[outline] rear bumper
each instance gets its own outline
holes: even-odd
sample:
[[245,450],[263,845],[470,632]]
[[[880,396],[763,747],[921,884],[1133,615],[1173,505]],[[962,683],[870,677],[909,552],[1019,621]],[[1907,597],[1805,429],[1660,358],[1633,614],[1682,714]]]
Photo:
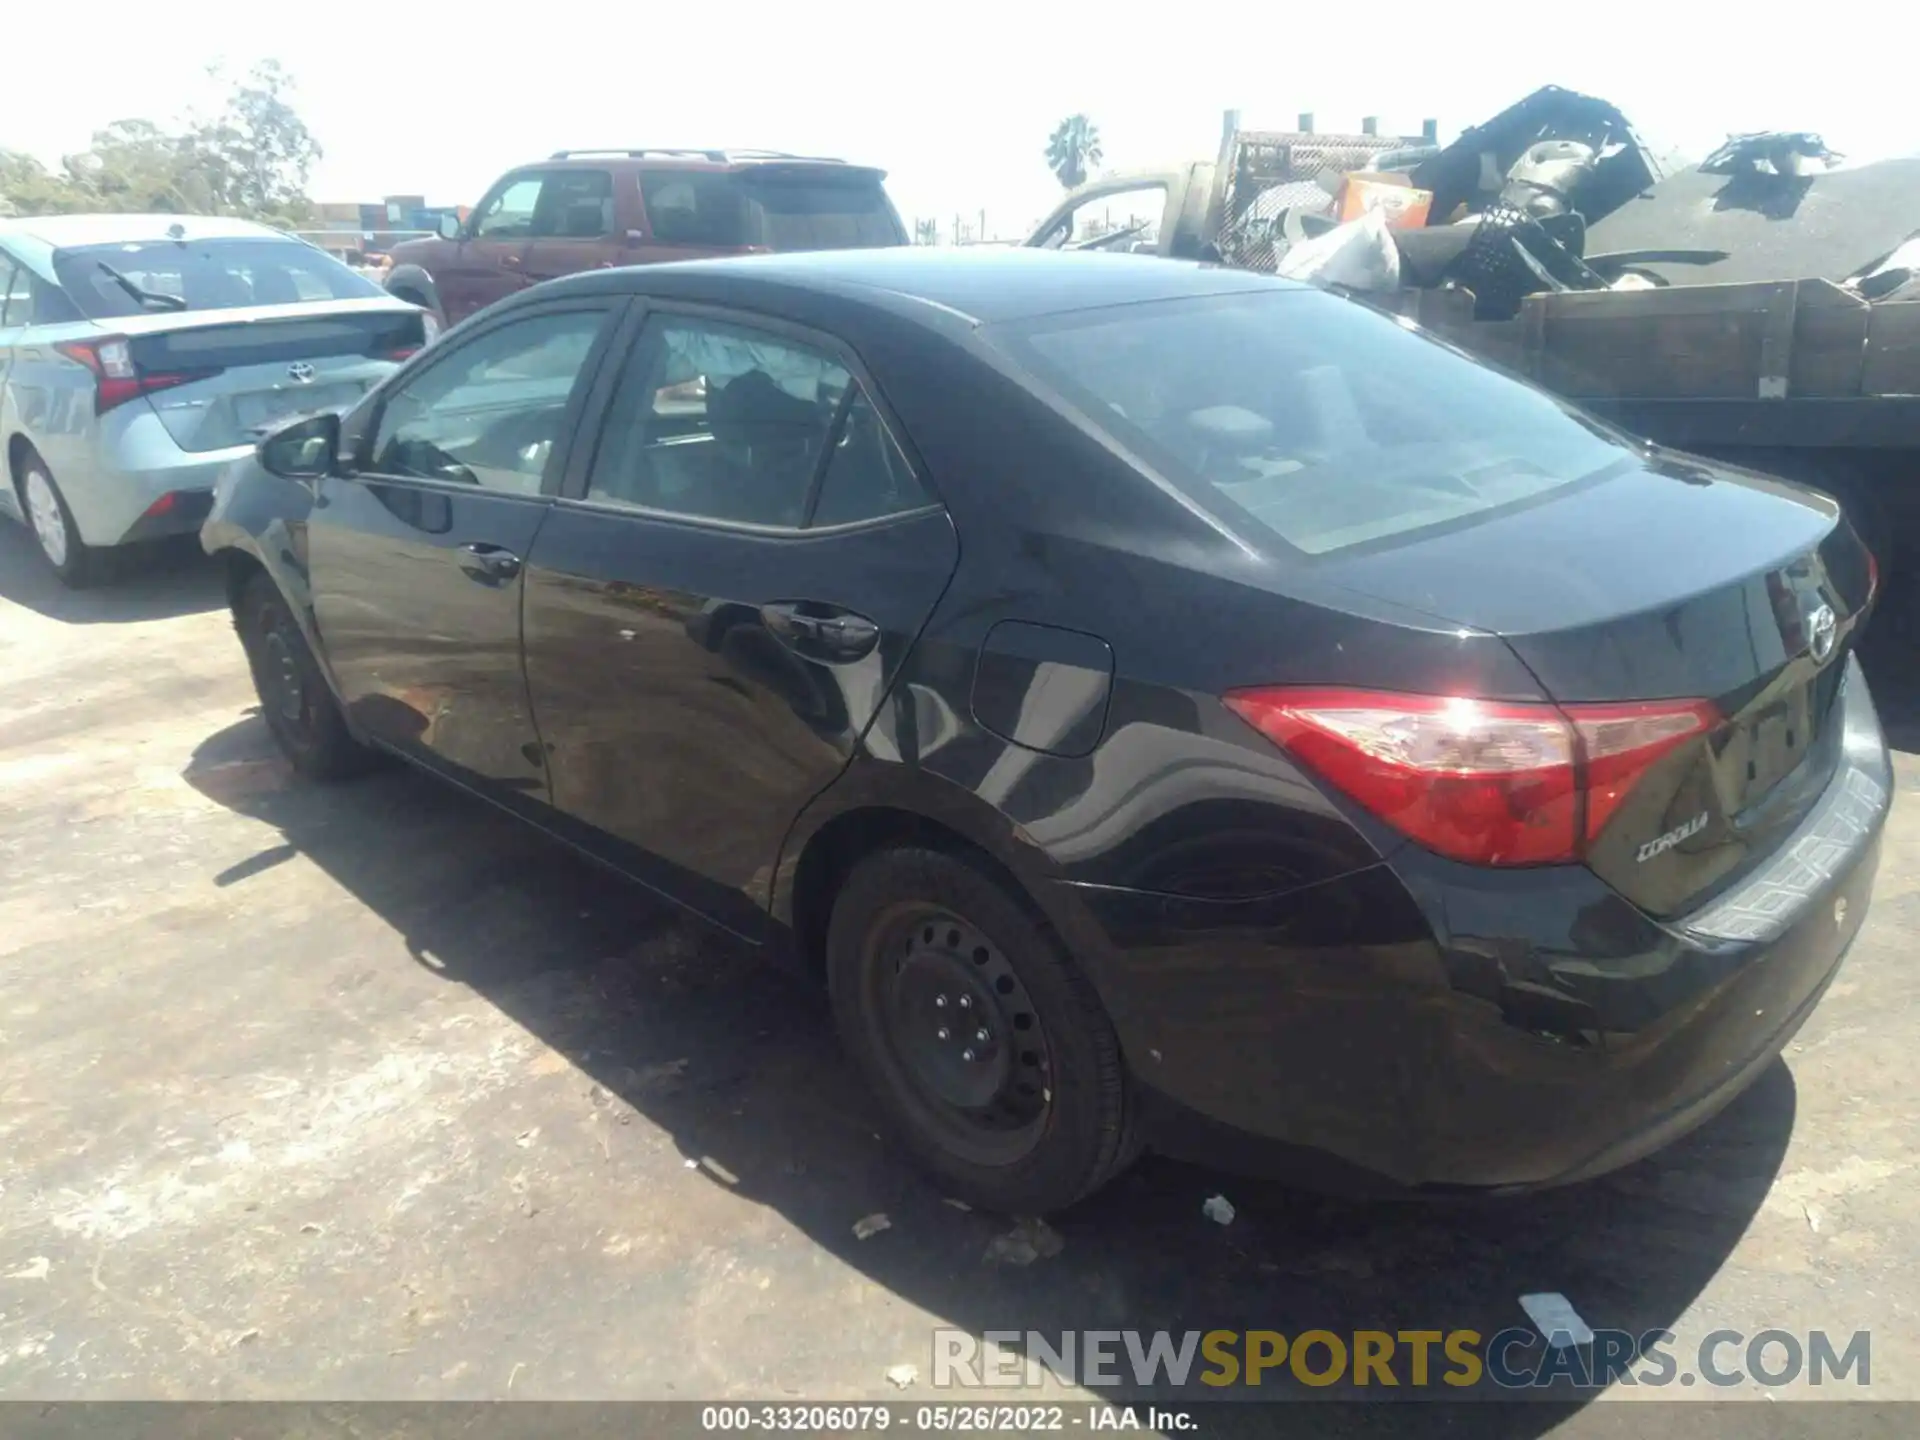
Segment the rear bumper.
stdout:
[[1131,1069],[1148,1098],[1156,1148],[1346,1188],[1527,1188],[1588,1178],[1642,1157],[1707,1119],[1764,1071],[1816,1004],[1865,918],[1893,787],[1884,744],[1865,682],[1851,660],[1845,687],[1843,762],[1820,802],[1772,858],[1733,889],[1680,921],[1653,921],[1583,868],[1480,872],[1413,851],[1305,891],[1248,902],[1207,902],[1066,884],[1106,940],[1095,977],[1118,1026]]
[[210,508],[213,487],[233,463],[254,453],[252,443],[203,452],[183,451],[167,432],[158,416],[145,404],[127,404],[100,417],[92,434],[45,451],[83,539],[92,546],[114,546],[196,531]]

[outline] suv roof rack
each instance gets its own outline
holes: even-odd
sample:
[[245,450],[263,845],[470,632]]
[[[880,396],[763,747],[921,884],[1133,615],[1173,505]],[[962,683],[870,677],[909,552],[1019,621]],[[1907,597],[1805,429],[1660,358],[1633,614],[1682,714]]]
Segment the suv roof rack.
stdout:
[[726,163],[737,160],[754,161],[807,161],[819,163],[845,164],[841,157],[803,156],[781,151],[760,149],[737,149],[733,150],[656,147],[609,147],[564,149],[553,152],[549,159],[564,160],[587,157],[617,157],[637,159],[656,157],[703,160],[714,163]]
[[631,158],[654,156],[702,159],[715,162],[724,162],[725,152],[711,149],[653,147],[630,148],[624,147],[595,147],[557,150],[551,154],[550,159],[561,160],[583,157],[613,156]]

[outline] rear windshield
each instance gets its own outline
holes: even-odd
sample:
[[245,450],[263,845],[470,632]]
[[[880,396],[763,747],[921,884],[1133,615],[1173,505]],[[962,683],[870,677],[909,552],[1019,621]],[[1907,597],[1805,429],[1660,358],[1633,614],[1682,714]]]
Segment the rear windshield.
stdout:
[[863,178],[828,179],[720,172],[683,171],[642,174],[642,197],[653,237],[658,243],[721,247],[767,246],[777,251],[880,247],[904,243],[904,234],[879,182]]
[[53,265],[62,287],[90,320],[187,310],[209,310],[381,296],[381,289],[314,247],[293,240],[237,238],[147,242],[76,247],[55,252]]
[[1631,458],[1607,431],[1539,391],[1426,340],[1388,317],[1323,291],[1279,290],[1138,305],[1054,317],[985,331],[1102,429],[1231,525],[1251,520],[1299,551],[1319,555],[1473,517],[1538,497]]

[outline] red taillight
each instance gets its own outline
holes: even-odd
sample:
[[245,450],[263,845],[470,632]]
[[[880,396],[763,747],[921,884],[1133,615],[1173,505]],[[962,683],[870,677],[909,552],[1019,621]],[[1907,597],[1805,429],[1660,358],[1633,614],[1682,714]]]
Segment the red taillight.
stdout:
[[132,361],[129,343],[124,337],[108,337],[98,340],[57,343],[54,348],[61,354],[87,367],[95,376],[95,414],[99,415],[140,396],[195,381],[219,373],[218,368],[143,373]]
[[1484,865],[1567,863],[1578,859],[1646,769],[1681,742],[1714,726],[1719,716],[1709,701],[1663,701],[1640,704],[1558,706],[1353,690],[1274,688],[1236,691],[1224,697],[1230,708],[1333,786],[1408,837],[1449,858]]
[[1875,554],[1871,549],[1863,546],[1866,562],[1868,584],[1866,604],[1870,604],[1876,595],[1879,587],[1879,568]]
[[395,348],[385,352],[383,358],[396,362],[405,361],[419,352],[421,346],[407,346]]

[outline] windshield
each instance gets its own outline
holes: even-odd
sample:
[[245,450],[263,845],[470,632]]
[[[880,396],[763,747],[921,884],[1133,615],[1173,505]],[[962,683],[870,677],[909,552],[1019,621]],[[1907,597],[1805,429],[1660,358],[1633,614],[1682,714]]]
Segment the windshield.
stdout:
[[263,236],[82,246],[56,251],[52,263],[62,287],[88,318],[98,320],[182,310],[208,310],[380,297],[381,289],[316,248],[294,240]]
[[1322,291],[1278,289],[1055,316],[985,331],[1101,428],[1228,523],[1253,521],[1298,550],[1316,555],[1462,520],[1533,499],[1630,458],[1616,440],[1545,394],[1422,338],[1391,318]]
[[767,176],[720,172],[677,171],[642,176],[643,200],[654,239],[659,243],[728,247],[766,246],[778,251],[889,246],[904,243],[905,235],[878,181]]

